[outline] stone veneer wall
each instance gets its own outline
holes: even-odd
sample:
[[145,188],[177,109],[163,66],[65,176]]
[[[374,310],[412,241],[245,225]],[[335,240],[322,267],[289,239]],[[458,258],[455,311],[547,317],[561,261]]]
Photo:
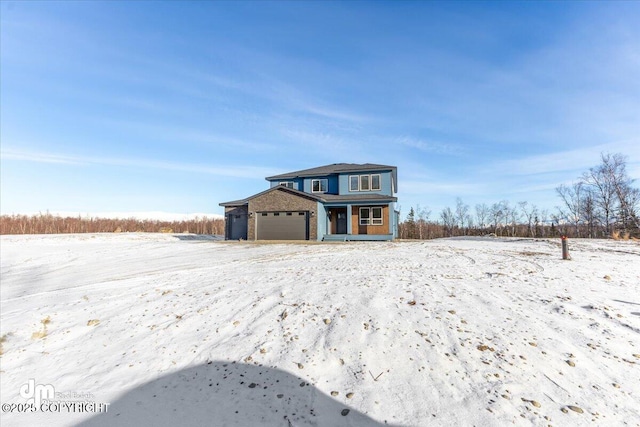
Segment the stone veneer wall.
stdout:
[[248,208],[249,212],[253,212],[253,214],[248,220],[248,227],[247,240],[255,240],[256,234],[255,228],[257,212],[274,211],[314,211],[314,216],[309,215],[309,240],[317,240],[317,201],[292,194],[282,190],[275,190],[249,200]]
[[225,217],[230,214],[237,215],[248,214],[248,209],[246,205],[242,206],[226,206],[225,209]]

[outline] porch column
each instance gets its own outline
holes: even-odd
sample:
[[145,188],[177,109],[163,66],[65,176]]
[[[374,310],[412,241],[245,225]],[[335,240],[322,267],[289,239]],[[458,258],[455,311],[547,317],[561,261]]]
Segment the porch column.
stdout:
[[347,212],[346,216],[347,218],[347,234],[353,234],[352,229],[352,206],[351,204],[347,204],[346,206]]
[[388,205],[389,217],[389,234],[394,234],[395,222],[395,211],[393,207],[393,203],[389,203]]

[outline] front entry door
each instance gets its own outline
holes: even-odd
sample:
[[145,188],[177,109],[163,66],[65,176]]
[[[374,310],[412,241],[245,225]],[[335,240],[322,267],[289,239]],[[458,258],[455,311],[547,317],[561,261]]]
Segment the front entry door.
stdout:
[[336,234],[347,234],[347,214],[346,209],[340,209],[336,211],[338,212],[337,213]]

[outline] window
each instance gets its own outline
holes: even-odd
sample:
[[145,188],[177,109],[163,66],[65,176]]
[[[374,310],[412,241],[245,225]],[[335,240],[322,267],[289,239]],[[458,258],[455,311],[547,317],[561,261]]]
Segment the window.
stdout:
[[279,182],[279,185],[283,185],[288,188],[293,189],[294,187],[294,183],[291,181],[287,181],[285,182]]
[[357,176],[350,176],[349,179],[350,184],[349,191],[355,192],[359,191],[359,177]]
[[370,176],[368,175],[361,175],[360,178],[360,191],[370,191]]
[[379,190],[381,189],[381,185],[380,180],[381,182],[381,178],[380,174],[374,174],[376,175],[371,175],[371,190],[374,191]]
[[323,193],[327,191],[327,179],[315,179],[313,180],[312,181],[312,192],[319,192]]
[[370,208],[360,208],[360,217],[359,221],[360,225],[369,225],[370,221]]
[[362,191],[377,191],[381,190],[381,174],[373,174],[371,175],[353,175],[349,176],[349,191],[353,192]]
[[274,214],[273,212],[273,216],[280,216],[280,213],[279,212],[275,212]]
[[359,225],[383,225],[382,207],[360,207],[360,212]]
[[382,211],[382,207],[374,207],[372,208],[371,209],[371,221],[372,225],[383,225]]

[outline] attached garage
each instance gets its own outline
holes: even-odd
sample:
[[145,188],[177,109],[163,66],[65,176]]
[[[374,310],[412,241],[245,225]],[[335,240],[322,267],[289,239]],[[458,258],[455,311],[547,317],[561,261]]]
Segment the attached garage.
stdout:
[[282,186],[276,186],[245,199],[220,204],[225,207],[226,220],[225,239],[234,240],[242,239],[253,240],[317,240],[318,215],[317,215],[320,197]]
[[309,211],[279,211],[277,212],[256,212],[256,240],[309,240]]

